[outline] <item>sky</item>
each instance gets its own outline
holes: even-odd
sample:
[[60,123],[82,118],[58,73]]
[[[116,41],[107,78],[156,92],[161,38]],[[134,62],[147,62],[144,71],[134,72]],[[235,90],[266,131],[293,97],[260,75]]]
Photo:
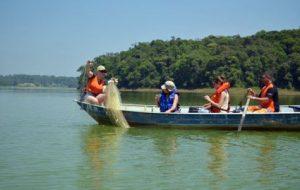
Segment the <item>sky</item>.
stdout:
[[235,35],[248,36],[262,30],[268,31],[300,28],[300,1],[295,0],[165,0],[45,0],[0,0],[0,75],[19,74],[53,75],[58,76],[78,76],[79,74],[76,70],[88,60],[107,53],[126,51],[134,44],[140,42],[149,42],[156,39],[170,40],[172,36],[184,39],[201,39],[209,35]]

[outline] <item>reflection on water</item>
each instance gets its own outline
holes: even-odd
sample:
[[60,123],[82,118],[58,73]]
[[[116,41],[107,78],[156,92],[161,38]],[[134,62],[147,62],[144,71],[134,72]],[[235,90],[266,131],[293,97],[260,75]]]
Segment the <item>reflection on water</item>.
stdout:
[[226,136],[222,135],[216,135],[218,136],[214,136],[208,137],[208,143],[210,144],[209,149],[208,156],[209,154],[210,160],[208,166],[209,171],[213,174],[213,175],[212,179],[211,177],[212,189],[221,189],[220,184],[227,178],[226,171],[227,164],[228,160],[228,154],[225,150],[225,146],[227,142]]
[[272,178],[271,180],[272,173],[276,166],[274,161],[273,158],[273,150],[277,149],[276,148],[276,143],[275,145],[276,138],[270,138],[268,134],[265,135],[267,136],[262,137],[260,145],[262,146],[258,147],[259,153],[257,158],[256,159],[258,163],[258,167],[257,169],[260,174],[259,178],[259,182],[264,186],[266,185],[270,185],[271,182],[272,184]]
[[114,165],[118,162],[118,155],[120,147],[121,139],[122,135],[128,130],[123,128],[111,126],[104,126],[100,127],[96,125],[90,127],[88,131],[85,135],[83,139],[84,139],[84,145],[83,149],[87,156],[89,161],[88,162],[91,169],[92,174],[88,174],[92,176],[90,186],[96,189],[101,189],[102,185],[102,181],[107,177],[112,177],[117,171],[113,170]]
[[[149,134],[152,133],[154,132],[150,130],[145,129],[151,133],[148,133],[152,139],[153,141],[154,149],[164,157],[170,157],[176,153],[177,147],[177,134],[173,132],[169,132],[167,128],[167,130],[163,130],[159,133]],[[143,134],[144,133],[140,134],[143,135]],[[160,130],[159,128],[158,130]]]
[[151,139],[153,147],[155,151],[163,156],[169,157],[175,154],[177,149],[178,144],[177,141],[177,134],[176,130],[172,130],[160,128],[158,128],[155,126],[149,126],[146,128],[141,126],[138,128],[132,128],[128,131],[128,135],[135,137],[146,139]]
[[154,144],[158,151],[165,156],[171,156],[176,153],[177,145],[177,137],[175,136],[170,136],[166,137],[162,135],[161,137],[158,137],[154,139]]
[[[278,169],[278,161],[288,159],[277,146],[278,136],[283,137],[284,141],[292,139],[299,143],[299,135],[291,133],[284,134],[271,132],[244,132],[240,136],[233,132],[217,131],[210,131],[150,128],[131,128],[127,130],[122,128],[118,128],[111,126],[89,126],[89,129],[83,136],[84,143],[83,150],[87,158],[87,164],[91,170],[87,173],[82,174],[81,182],[85,180],[88,175],[88,184],[91,189],[113,189],[119,187],[127,187],[130,189],[136,189],[143,186],[146,180],[148,189],[158,188],[157,184],[161,184],[160,188],[177,189],[187,188],[190,189],[197,189],[201,186],[205,189],[224,189],[224,187],[244,188],[248,189],[268,187],[276,187],[276,177],[281,175]],[[296,164],[291,167],[296,169],[300,164]],[[274,160],[274,155],[277,155],[277,161]],[[128,185],[128,181],[134,182]],[[133,180],[137,178],[141,181]],[[184,182],[181,181],[184,176]],[[297,176],[297,172],[293,176]]]

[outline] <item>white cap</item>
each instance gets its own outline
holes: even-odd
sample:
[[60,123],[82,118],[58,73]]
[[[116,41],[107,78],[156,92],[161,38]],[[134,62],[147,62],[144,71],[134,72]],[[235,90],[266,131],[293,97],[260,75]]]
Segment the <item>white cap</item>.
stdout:
[[174,83],[175,82],[170,81],[166,81],[161,87],[162,90],[167,89],[169,91],[171,91],[175,89],[176,87]]

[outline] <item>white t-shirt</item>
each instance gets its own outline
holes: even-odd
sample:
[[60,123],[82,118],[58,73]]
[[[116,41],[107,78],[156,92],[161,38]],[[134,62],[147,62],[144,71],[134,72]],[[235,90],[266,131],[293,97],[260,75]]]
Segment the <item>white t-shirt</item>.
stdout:
[[220,102],[220,106],[222,110],[219,112],[224,113],[228,113],[224,110],[227,110],[229,105],[229,94],[227,90],[226,90],[222,92],[221,97],[224,96],[224,98],[223,102]]

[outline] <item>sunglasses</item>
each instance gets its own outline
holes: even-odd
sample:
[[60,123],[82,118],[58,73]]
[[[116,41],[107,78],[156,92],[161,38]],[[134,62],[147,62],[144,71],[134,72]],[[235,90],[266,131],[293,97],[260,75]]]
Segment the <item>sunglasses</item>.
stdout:
[[104,73],[108,73],[107,72],[106,70],[102,70],[98,72]]

